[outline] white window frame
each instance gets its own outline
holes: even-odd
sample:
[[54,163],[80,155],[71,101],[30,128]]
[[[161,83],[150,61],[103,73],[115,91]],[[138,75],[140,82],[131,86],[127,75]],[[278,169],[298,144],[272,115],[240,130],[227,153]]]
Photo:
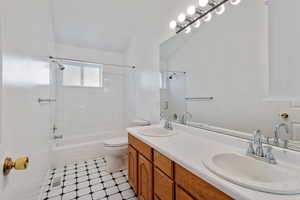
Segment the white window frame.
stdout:
[[[91,66],[86,65],[82,64],[78,65],[70,64],[66,64],[66,67],[71,66],[75,67],[79,67],[80,69],[80,85],[65,85],[64,82],[64,74],[63,76],[64,71],[62,71],[61,82],[61,84],[60,85],[64,87],[84,88],[92,88],[99,89],[103,88],[103,73],[104,75],[103,69],[103,65]],[[94,67],[99,69],[99,86],[85,86],[84,83],[84,78],[85,80],[84,73],[84,69],[85,67],[88,68]]]

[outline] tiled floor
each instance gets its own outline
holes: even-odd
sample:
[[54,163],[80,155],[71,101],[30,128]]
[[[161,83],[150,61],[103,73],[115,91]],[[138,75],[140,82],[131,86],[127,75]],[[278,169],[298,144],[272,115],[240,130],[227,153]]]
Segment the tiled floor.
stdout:
[[63,167],[65,168],[55,169],[49,170],[48,177],[45,184],[43,188],[42,200],[69,200],[73,199],[84,200],[127,200],[137,200],[135,194],[130,186],[128,182],[127,170],[123,170],[115,173],[109,173],[105,171],[106,162],[103,158],[99,158],[94,160],[90,160]]

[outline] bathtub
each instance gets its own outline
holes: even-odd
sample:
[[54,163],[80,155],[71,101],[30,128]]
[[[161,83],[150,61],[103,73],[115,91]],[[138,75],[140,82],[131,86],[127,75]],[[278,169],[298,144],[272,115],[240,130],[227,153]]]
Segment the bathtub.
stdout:
[[103,141],[109,139],[116,137],[127,137],[127,133],[123,130],[104,132],[100,134],[76,136],[70,137],[70,136],[59,139],[54,142],[52,146],[52,163],[51,167],[55,168],[59,168],[69,164],[94,158],[104,156],[106,152],[105,151]]

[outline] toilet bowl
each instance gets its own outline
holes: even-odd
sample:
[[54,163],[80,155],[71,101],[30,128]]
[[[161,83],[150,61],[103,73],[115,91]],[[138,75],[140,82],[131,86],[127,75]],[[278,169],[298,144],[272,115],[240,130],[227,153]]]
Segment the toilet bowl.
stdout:
[[104,149],[106,150],[106,154],[105,158],[107,162],[106,169],[106,170],[110,172],[114,172],[119,170],[126,169],[127,167],[127,155],[128,145],[128,141],[127,137],[120,137],[118,138],[114,138],[104,141]]

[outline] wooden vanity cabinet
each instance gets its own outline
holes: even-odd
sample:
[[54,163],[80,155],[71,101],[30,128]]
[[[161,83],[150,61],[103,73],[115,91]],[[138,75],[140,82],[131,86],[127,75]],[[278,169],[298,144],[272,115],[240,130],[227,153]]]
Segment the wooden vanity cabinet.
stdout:
[[163,200],[173,200],[174,196],[174,181],[171,179],[166,175],[159,169],[155,167],[154,170],[154,194],[158,199]]
[[140,200],[233,200],[233,199],[192,173],[174,162],[163,154],[157,151],[130,134],[128,136],[129,145],[128,152],[128,177],[129,183],[133,188]]
[[[193,200],[193,199],[190,195],[177,185],[176,184],[175,190],[176,200]],[[203,199],[198,199],[201,200],[205,200]]]
[[153,157],[152,153],[153,149],[149,146],[136,138],[129,134],[128,137],[129,146],[128,151],[128,179],[129,183],[133,188],[137,195],[140,200],[153,200],[153,166],[152,157]]
[[133,147],[129,145],[128,148],[128,181],[129,183],[132,187],[136,194],[138,191],[138,153]]
[[139,200],[152,200],[153,198],[153,167],[151,162],[146,159],[143,155],[139,155],[138,160],[138,194]]

